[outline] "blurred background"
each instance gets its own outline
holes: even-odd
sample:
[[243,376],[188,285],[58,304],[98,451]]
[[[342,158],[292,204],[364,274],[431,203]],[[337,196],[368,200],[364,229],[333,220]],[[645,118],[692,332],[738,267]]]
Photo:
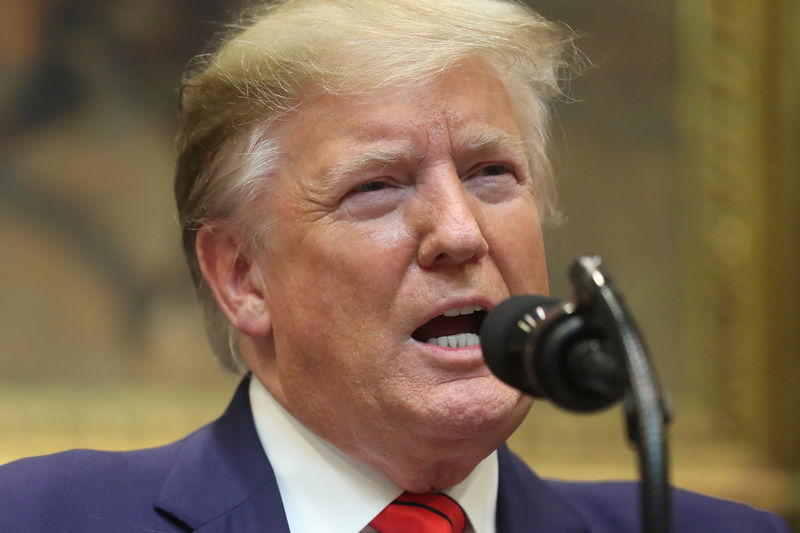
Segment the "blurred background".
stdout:
[[[549,18],[564,22],[581,34],[580,47],[593,65],[571,83],[557,109],[553,152],[567,224],[547,233],[552,293],[569,298],[566,269],[577,255],[600,253],[645,335],[676,414],[670,430],[675,484],[770,509],[800,525],[800,347],[800,38],[800,7],[795,0],[606,0],[532,0],[528,2]],[[0,5],[0,344],[0,462],[73,447],[123,449],[168,443],[216,417],[223,409],[237,381],[219,370],[209,351],[179,245],[171,188],[178,79],[183,68],[244,4],[245,0],[4,0]],[[620,409],[587,416],[564,414],[540,401],[511,442],[542,475],[581,479],[637,477],[635,457],[626,443]]]

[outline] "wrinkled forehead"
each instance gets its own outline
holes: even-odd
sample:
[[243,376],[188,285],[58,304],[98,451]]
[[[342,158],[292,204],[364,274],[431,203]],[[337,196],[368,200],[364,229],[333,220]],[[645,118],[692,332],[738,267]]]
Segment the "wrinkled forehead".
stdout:
[[527,150],[505,82],[493,68],[479,58],[457,64],[437,75],[392,87],[381,87],[342,94],[313,89],[270,129],[270,135],[278,143],[280,156],[264,185],[258,218],[271,216],[286,200],[286,195],[323,197],[329,189],[348,182],[348,177],[364,172],[371,172],[394,165],[404,165],[403,173],[422,169],[418,165],[431,165],[443,162],[467,164],[470,156],[491,153],[515,162],[515,167],[525,174],[529,174]]
[[344,135],[355,141],[366,142],[372,139],[403,139],[412,141],[417,146],[424,143],[414,137],[424,135],[429,140],[434,137],[448,135],[462,145],[468,145],[519,141],[520,131],[506,85],[494,69],[480,58],[470,58],[434,76],[404,82],[392,87],[381,87],[341,94],[315,89],[310,91],[277,126],[275,132],[280,139],[285,153],[293,157],[317,148],[319,144],[308,142],[313,138],[319,143],[329,142],[338,136]]

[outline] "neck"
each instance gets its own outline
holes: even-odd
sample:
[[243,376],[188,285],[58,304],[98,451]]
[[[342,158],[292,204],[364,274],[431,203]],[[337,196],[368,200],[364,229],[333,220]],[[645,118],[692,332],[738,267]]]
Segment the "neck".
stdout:
[[373,465],[384,473],[394,483],[399,487],[408,492],[419,493],[442,491],[463,481],[486,456],[494,450],[490,450],[486,455],[471,457],[448,458],[443,460],[426,462],[422,461],[417,457],[405,459],[392,458],[392,461]]
[[[276,401],[297,420],[311,431],[354,459],[380,471],[397,486],[406,491],[420,493],[443,490],[458,484],[466,479],[479,463],[500,447],[521,422],[530,406],[530,400],[522,400],[508,416],[476,432],[469,430],[449,434],[445,437],[424,433],[415,425],[408,425],[400,430],[379,416],[366,417],[357,421],[345,419],[335,405],[314,402],[314,398],[305,398],[303,402],[289,402],[278,376],[274,357],[248,360],[250,368]],[[299,412],[294,408],[299,405],[308,412]],[[339,420],[335,425],[330,420]]]

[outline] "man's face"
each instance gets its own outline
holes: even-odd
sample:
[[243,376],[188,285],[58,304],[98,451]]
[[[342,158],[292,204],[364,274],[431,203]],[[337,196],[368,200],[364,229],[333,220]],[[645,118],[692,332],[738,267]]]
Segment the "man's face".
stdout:
[[[279,129],[287,157],[262,206],[269,226],[256,260],[263,272],[266,302],[272,322],[271,349],[260,378],[281,403],[303,423],[344,450],[374,465],[380,465],[386,449],[416,449],[423,455],[428,445],[455,449],[464,442],[494,450],[519,425],[531,401],[495,379],[486,367],[475,339],[483,312],[516,293],[548,293],[540,222],[526,160],[504,86],[491,71],[476,60],[430,82],[412,88],[380,90],[348,98],[325,95],[309,101]],[[439,346],[453,334],[457,346]]]

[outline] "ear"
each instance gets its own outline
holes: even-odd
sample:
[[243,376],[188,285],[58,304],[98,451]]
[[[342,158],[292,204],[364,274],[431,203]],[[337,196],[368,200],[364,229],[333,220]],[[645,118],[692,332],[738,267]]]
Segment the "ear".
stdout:
[[239,233],[231,231],[222,224],[202,226],[197,232],[195,245],[200,269],[219,306],[227,318],[239,332],[256,337],[262,337],[271,333],[271,320],[265,296],[264,283],[260,267],[253,257],[253,245],[250,239],[243,239]]

